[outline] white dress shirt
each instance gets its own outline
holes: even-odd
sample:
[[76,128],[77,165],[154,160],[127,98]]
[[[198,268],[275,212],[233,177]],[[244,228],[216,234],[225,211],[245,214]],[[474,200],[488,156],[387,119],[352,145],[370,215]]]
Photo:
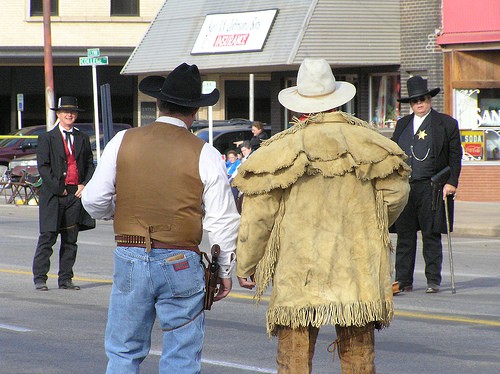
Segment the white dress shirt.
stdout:
[[[199,161],[199,168],[200,178],[204,187],[202,199],[204,212],[203,221],[203,229],[208,231],[210,245],[219,244],[221,249],[219,261],[220,267],[219,276],[229,278],[235,261],[235,253],[240,217],[237,211],[227,178],[225,165],[219,151],[207,143],[202,148]],[[126,130],[117,133],[106,146],[91,180],[83,191],[82,196],[82,203],[86,210],[94,219],[113,219],[115,208],[116,161],[119,149]],[[163,116],[156,120],[171,125],[188,128],[184,122],[176,118]]]
[[70,133],[69,135],[71,144],[67,144],[68,146],[69,153],[72,154],[72,146],[74,143],[74,137],[73,132],[74,128],[70,129],[72,130],[67,130],[64,128],[59,124],[59,126],[58,124],[59,130],[65,142],[66,142],[66,135],[65,131],[71,132]]
[[426,118],[430,113],[430,110],[428,113],[421,117],[417,116],[416,114],[414,115],[413,124],[413,129],[414,135],[415,135]]

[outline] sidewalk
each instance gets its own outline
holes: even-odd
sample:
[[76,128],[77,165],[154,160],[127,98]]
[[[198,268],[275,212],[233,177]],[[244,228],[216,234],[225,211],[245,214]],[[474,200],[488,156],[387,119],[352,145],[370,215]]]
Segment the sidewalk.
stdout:
[[455,201],[455,218],[453,235],[462,236],[500,237],[500,203],[496,202],[477,202]]

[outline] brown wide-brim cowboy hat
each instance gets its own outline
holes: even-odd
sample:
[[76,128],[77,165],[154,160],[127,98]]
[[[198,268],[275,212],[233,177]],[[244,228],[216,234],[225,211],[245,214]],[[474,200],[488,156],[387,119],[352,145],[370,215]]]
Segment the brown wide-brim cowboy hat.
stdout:
[[201,77],[197,66],[184,63],[174,69],[166,78],[161,76],[150,76],[143,79],[139,85],[139,90],[149,96],[184,107],[190,107],[194,108],[215,105],[219,99],[219,93],[218,89],[214,89],[211,93],[205,94],[202,93],[202,86]]
[[407,84],[408,97],[404,97],[396,100],[403,103],[409,103],[413,99],[420,97],[429,95],[432,97],[436,96],[440,92],[440,88],[435,88],[431,90],[428,90],[427,85],[427,81],[420,76],[413,76],[408,79]]
[[49,109],[56,111],[64,110],[67,111],[81,112],[86,111],[83,109],[78,107],[78,102],[76,97],[68,96],[63,96],[59,98],[58,102],[57,107]]

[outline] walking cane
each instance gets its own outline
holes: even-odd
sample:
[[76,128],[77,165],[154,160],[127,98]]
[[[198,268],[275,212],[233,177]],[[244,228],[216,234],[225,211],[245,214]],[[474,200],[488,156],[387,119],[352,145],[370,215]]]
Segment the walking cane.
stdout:
[[456,293],[454,274],[454,269],[452,251],[451,241],[450,224],[448,208],[448,196],[446,196],[444,200],[445,202],[445,212],[446,218],[447,232],[448,250],[450,267],[451,283],[452,294]]

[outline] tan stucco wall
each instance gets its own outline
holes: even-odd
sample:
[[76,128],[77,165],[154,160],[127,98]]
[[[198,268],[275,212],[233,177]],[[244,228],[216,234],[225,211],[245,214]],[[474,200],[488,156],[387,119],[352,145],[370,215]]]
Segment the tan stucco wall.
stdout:
[[[121,47],[134,47],[138,44],[165,0],[140,0],[140,17],[110,17],[110,0],[104,0],[81,1],[73,0],[59,1],[59,16],[51,17],[52,46],[91,46],[102,47],[106,46]],[[3,0],[0,15],[0,24],[3,30],[0,34],[0,45],[16,47],[31,46],[43,46],[43,17],[30,17],[30,0]]]

